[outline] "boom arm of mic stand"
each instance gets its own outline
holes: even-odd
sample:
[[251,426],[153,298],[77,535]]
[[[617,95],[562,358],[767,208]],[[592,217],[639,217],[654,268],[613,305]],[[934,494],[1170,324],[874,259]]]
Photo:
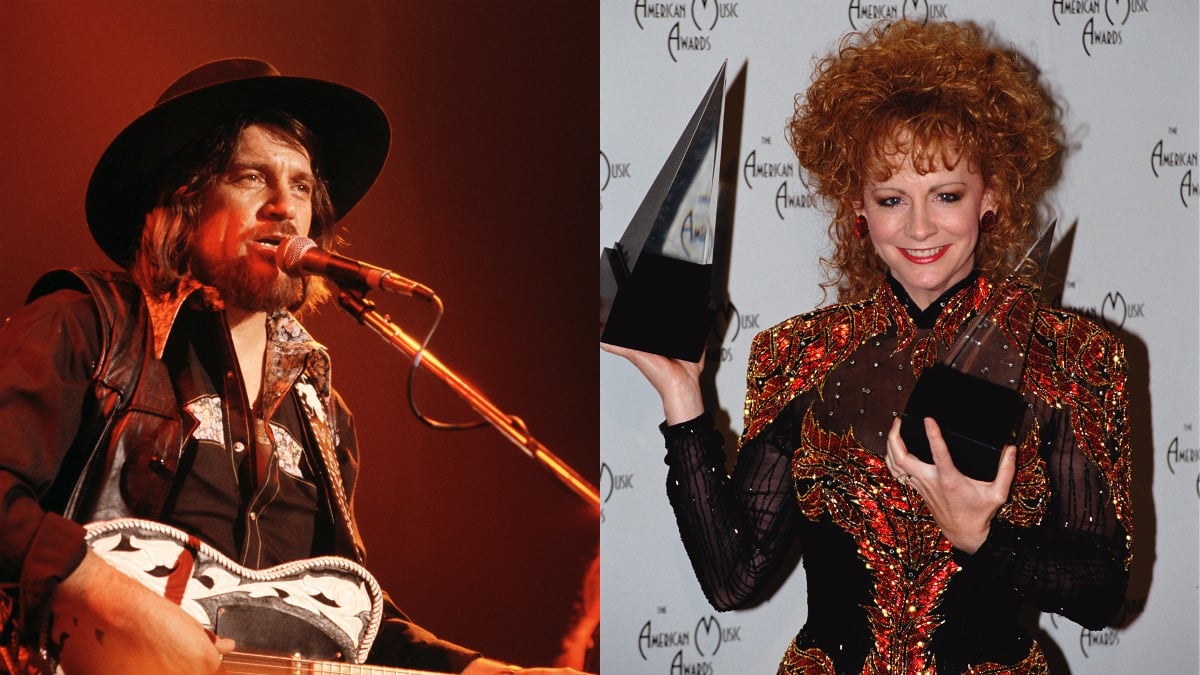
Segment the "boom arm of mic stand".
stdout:
[[[501,411],[480,392],[455,374],[429,351],[424,351],[421,357],[423,368],[437,376],[506,438],[545,468],[598,512],[600,508],[599,491],[531,435],[520,420]],[[359,293],[342,290],[338,297],[339,304],[360,323],[370,328],[389,343],[413,360],[420,351],[420,344],[384,316],[375,311],[374,304]]]

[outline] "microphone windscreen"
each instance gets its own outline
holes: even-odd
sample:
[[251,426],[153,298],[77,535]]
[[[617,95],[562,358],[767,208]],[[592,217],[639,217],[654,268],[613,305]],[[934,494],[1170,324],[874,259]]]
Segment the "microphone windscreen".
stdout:
[[301,260],[304,254],[309,250],[318,246],[312,239],[301,236],[294,236],[283,239],[277,246],[275,257],[276,263],[281,270],[290,275],[301,275],[304,271],[301,265]]

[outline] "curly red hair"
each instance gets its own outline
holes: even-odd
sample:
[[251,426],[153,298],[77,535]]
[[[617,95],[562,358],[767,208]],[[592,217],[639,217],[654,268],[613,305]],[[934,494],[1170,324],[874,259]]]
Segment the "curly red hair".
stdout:
[[1012,49],[995,47],[975,24],[935,23],[923,25],[903,20],[845,36],[836,51],[817,61],[809,90],[796,98],[796,109],[788,129],[788,139],[815,192],[832,207],[833,219],[828,230],[835,247],[831,257],[821,259],[829,277],[822,287],[836,289],[839,300],[852,301],[867,297],[881,281],[887,269],[866,240],[855,233],[855,205],[861,205],[864,179],[885,180],[896,168],[884,160],[898,151],[909,155],[916,170],[923,173],[965,160],[980,171],[997,204],[997,224],[979,239],[974,264],[991,280],[1012,270],[1039,230],[1037,206],[1045,192],[1059,176],[1063,146],[1058,107],[1039,81],[1036,67]]

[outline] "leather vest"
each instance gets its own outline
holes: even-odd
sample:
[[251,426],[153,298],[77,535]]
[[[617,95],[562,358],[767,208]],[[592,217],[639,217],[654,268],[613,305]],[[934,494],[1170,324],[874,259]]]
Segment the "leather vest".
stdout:
[[[41,500],[42,506],[81,523],[124,517],[134,517],[161,520],[167,500],[179,476],[177,470],[186,441],[178,402],[167,366],[155,356],[153,329],[141,289],[124,273],[91,270],[54,270],[41,278],[30,293],[29,300],[66,287],[87,293],[95,300],[101,334],[101,348],[94,365],[91,395],[86,398],[79,431],[54,484]],[[335,553],[363,562],[363,548],[347,512],[335,507]],[[332,495],[329,471],[320,470],[324,494]],[[338,466],[324,468],[339,472]]]

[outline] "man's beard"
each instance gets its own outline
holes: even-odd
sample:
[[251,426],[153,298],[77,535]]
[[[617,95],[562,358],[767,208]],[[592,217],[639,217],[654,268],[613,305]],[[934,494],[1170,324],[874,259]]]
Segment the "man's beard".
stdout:
[[304,299],[304,284],[302,279],[276,274],[268,280],[254,275],[245,260],[226,260],[212,261],[193,258],[192,268],[197,280],[218,290],[225,305],[252,312],[271,312],[298,307]]

